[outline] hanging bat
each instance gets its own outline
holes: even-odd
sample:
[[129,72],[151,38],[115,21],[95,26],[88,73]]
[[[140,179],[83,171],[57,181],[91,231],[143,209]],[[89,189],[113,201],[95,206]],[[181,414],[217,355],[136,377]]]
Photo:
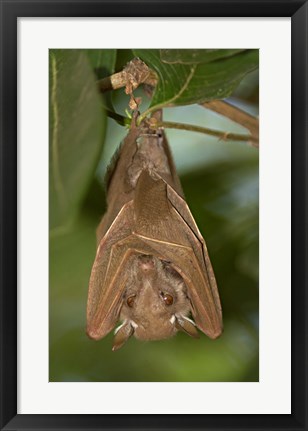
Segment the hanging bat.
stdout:
[[120,149],[109,173],[107,181],[107,210],[97,230],[98,247],[90,278],[87,308],[87,333],[89,337],[98,340],[107,335],[120,321],[120,325],[115,332],[113,350],[119,349],[132,335],[141,340],[155,340],[168,338],[174,335],[180,330],[193,337],[198,337],[197,328],[211,338],[217,338],[222,332],[222,312],[215,277],[204,240],[184,199],[182,190],[163,129],[159,128],[153,129],[153,122],[161,116],[158,111],[150,120],[145,120],[138,126],[134,117],[131,128]]

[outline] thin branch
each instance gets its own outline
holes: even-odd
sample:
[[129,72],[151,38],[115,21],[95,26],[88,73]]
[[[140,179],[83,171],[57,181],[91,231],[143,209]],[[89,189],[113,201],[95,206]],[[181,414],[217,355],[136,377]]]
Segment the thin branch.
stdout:
[[188,124],[184,124],[172,122],[162,121],[164,122],[159,122],[155,124],[155,127],[160,127],[191,131],[205,134],[216,137],[224,141],[237,141],[246,142],[250,143],[255,146],[256,142],[254,137],[250,135],[246,135],[233,133],[224,132],[217,130],[207,128]]
[[251,135],[251,141],[253,145],[258,148],[259,146],[259,119],[250,115],[246,112],[224,101],[220,100],[215,100],[201,104],[204,108],[209,109],[228,118],[233,121],[250,131]]
[[137,88],[141,84],[145,84],[149,85],[153,87],[157,84],[157,77],[155,73],[143,62],[139,58],[135,58],[129,62],[122,71],[114,74],[110,76],[98,81],[98,86],[100,91],[104,93],[105,92],[125,87],[126,94],[131,94],[133,90]]
[[125,126],[129,126],[131,123],[131,119],[127,117],[125,117],[121,115],[109,110],[105,108],[105,113],[106,111],[107,116],[113,119],[120,125]]

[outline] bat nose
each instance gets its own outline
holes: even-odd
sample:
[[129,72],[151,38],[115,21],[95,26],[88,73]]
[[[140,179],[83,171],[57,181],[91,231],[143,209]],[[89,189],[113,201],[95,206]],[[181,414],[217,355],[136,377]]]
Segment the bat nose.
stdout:
[[151,284],[147,281],[143,286],[142,293],[139,300],[138,307],[143,312],[146,310],[150,311],[154,313],[158,312],[161,309],[163,309],[163,304],[161,304],[160,297],[159,299],[158,294]]

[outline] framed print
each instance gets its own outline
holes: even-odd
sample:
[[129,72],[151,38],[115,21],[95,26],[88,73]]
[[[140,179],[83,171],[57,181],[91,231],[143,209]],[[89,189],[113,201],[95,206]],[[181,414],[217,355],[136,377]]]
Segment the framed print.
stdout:
[[[242,81],[242,92],[247,87],[257,97],[249,106],[254,114],[258,108],[258,50],[158,50],[153,49],[115,50],[63,50],[53,49],[49,51],[50,125],[50,140],[49,179],[50,189],[49,220],[50,232],[49,263],[50,278],[49,303],[49,381],[54,382],[72,381],[123,382],[258,381],[258,148],[258,118],[226,102],[189,103],[211,96],[211,91],[233,91],[234,82],[246,75],[252,82]],[[226,280],[231,297],[225,315],[224,343],[220,336],[223,330],[222,313],[218,289],[211,261],[216,260],[215,252],[209,257],[211,247],[200,234],[213,233],[218,255],[232,242],[229,257],[221,269],[216,265],[216,278]],[[79,197],[63,202],[62,197],[72,185],[71,196],[84,189],[82,183],[88,177],[96,183],[87,189],[86,194],[96,196],[97,205],[83,198],[85,213],[97,211],[97,217],[84,216],[86,224],[92,224],[92,231],[84,228],[83,222],[74,228],[66,227]],[[216,112],[211,112],[212,105],[216,109],[224,108],[229,116],[240,114],[249,124],[251,134],[233,133],[230,125],[223,125]],[[106,123],[107,133],[102,158],[92,166],[102,142],[102,101],[97,95],[97,78],[106,100],[112,95],[112,105],[105,110],[113,117]],[[149,67],[155,68],[157,63],[164,83],[173,80],[179,84],[166,94],[163,86],[152,95],[150,85],[156,78],[149,74]],[[243,306],[242,312],[235,306],[235,314],[251,324],[235,325],[232,331],[232,297],[236,303],[234,291],[239,293]],[[86,79],[92,91],[88,90],[90,103],[76,99],[70,107],[76,85],[83,87]],[[72,297],[79,291],[81,296],[75,301],[84,307],[87,301],[87,322],[84,313],[70,312]],[[193,54],[200,56],[195,65],[160,62],[163,55],[172,61],[179,56],[190,62]],[[230,69],[231,78],[216,79],[212,68]],[[140,76],[148,77],[147,93],[141,88],[130,88]],[[69,243],[81,234],[85,236],[73,257]],[[204,90],[203,79],[198,91],[193,90],[199,83],[198,73],[208,76],[208,86]],[[213,170],[220,183],[215,185],[203,173]],[[104,91],[104,85],[115,80],[119,89]],[[196,365],[190,368],[185,353],[188,349]],[[94,232],[97,226],[98,253],[94,256]],[[75,322],[77,334],[76,342],[70,325],[65,332],[68,322]],[[170,154],[170,146],[182,181],[182,187]],[[232,235],[223,221],[233,219]],[[199,229],[188,205],[195,208],[195,217],[199,218]],[[172,358],[175,351],[181,356],[174,367]],[[215,135],[202,139],[196,131]],[[104,363],[96,368],[97,357],[104,357]],[[235,357],[240,349],[242,366],[234,366],[240,361]],[[72,366],[72,353],[77,349],[79,353]],[[65,137],[69,130],[74,130],[74,139]],[[95,76],[88,64],[94,59]],[[199,338],[203,332],[202,346],[192,338]],[[103,78],[103,65],[111,68]],[[212,124],[211,129],[193,124]],[[202,215],[201,203],[209,207]],[[187,89],[181,96],[179,89],[185,85]],[[191,264],[195,272],[185,274]],[[188,86],[189,73],[195,76]],[[72,114],[67,123],[65,111]],[[229,133],[216,131],[229,127]],[[207,57],[215,55],[216,60],[212,62]],[[200,95],[199,90],[207,92],[208,96]],[[221,190],[216,198],[213,189]],[[162,109],[172,103],[175,108]],[[244,336],[246,349],[240,343]],[[144,359],[139,363],[135,358],[140,356]],[[101,204],[107,199],[106,210]],[[73,144],[70,154],[68,141]],[[236,187],[238,196],[232,198]],[[77,84],[82,66],[81,81]],[[122,250],[117,258],[116,249]],[[81,284],[87,289],[77,289]],[[73,75],[76,82],[71,86]]]
[[74,2],[74,9],[68,2],[1,2],[2,53],[1,230],[1,317],[1,429],[151,429],[307,429],[305,352],[307,340],[305,308],[306,203],[307,29],[307,2],[240,2],[197,2],[145,2]]

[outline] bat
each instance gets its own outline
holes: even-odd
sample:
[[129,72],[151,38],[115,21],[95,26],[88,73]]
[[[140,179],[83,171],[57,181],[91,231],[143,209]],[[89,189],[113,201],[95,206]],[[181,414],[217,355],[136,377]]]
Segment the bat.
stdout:
[[161,115],[159,110],[151,118],[143,121],[137,126],[137,113],[133,118],[130,130],[117,153],[107,176],[107,210],[97,229],[97,251],[91,273],[89,284],[87,308],[87,333],[90,338],[98,340],[104,337],[120,322],[115,332],[113,350],[119,349],[133,335],[140,340],[156,340],[168,338],[182,331],[193,337],[198,337],[198,329],[214,340],[222,333],[222,312],[217,285],[205,242],[186,203],[164,131],[161,127],[154,127]]

